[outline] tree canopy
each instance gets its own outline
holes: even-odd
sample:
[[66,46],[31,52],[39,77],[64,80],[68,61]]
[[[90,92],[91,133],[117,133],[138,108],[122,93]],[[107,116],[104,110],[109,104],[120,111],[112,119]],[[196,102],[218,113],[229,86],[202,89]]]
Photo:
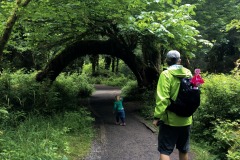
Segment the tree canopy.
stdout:
[[[99,35],[105,38],[119,38],[123,36],[127,37],[133,34],[136,36],[142,36],[148,34],[154,34],[161,42],[164,46],[169,48],[171,43],[172,47],[187,49],[189,45],[196,44],[196,37],[199,33],[195,27],[199,24],[190,17],[194,14],[193,10],[195,6],[190,4],[180,5],[180,1],[173,2],[171,1],[148,1],[140,0],[136,1],[131,0],[125,1],[112,0],[88,1],[79,1],[67,0],[63,1],[59,0],[42,0],[37,2],[33,1],[21,12],[22,15],[15,27],[14,33],[16,34],[22,31],[22,37],[25,43],[28,43],[28,47],[37,47],[40,49],[46,50],[59,48],[60,45],[70,43],[79,39],[99,39]],[[13,2],[11,3],[2,3],[2,6],[9,7]],[[15,36],[13,34],[12,39],[13,41]],[[15,47],[19,47],[22,45],[18,45]]]
[[[200,67],[214,71],[217,69],[217,59],[223,63],[229,58],[228,63],[232,64],[239,56],[239,4],[239,0],[221,0],[217,3],[209,0],[202,1],[194,0],[175,1],[169,0],[158,1],[160,0],[91,0],[38,0],[40,1],[22,0],[3,0],[0,4],[0,31],[2,40],[7,40],[7,46],[1,40],[1,45],[6,47],[4,53],[11,54],[22,54],[31,53],[35,63],[42,67],[57,55],[59,54],[68,46],[79,41],[90,40],[107,40],[111,39],[116,41],[130,50],[135,54],[142,57],[146,66],[150,66],[158,68],[163,62],[163,57],[167,50],[172,49],[178,49],[182,54],[188,64],[190,59],[196,56],[199,63],[192,63],[199,65],[194,67]],[[12,31],[7,25],[13,14],[17,16]],[[11,35],[10,40],[4,38],[5,33]],[[201,64],[205,64],[204,68]]]

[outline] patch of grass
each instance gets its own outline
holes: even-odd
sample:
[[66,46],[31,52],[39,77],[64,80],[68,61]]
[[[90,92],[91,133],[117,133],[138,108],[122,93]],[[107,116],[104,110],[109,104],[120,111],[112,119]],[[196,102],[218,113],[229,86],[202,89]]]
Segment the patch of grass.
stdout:
[[[81,159],[90,151],[91,147],[91,143],[94,136],[94,131],[92,127],[93,118],[89,117],[89,113],[85,110],[82,109],[77,112],[68,112],[63,115],[55,115],[51,117],[45,117],[38,115],[32,115],[28,117],[25,121],[21,122],[19,126],[15,127],[3,128],[1,129],[0,142],[0,159],[5,160],[23,160],[36,159],[59,160]],[[69,125],[70,123],[76,125]],[[76,120],[82,120],[77,122]],[[71,115],[71,118],[68,116]]]
[[94,133],[90,134],[85,134],[69,136],[67,138],[68,143],[69,141],[69,146],[70,154],[68,155],[69,159],[73,160],[77,160],[82,159],[88,154],[89,154],[91,147],[92,142],[94,135]]
[[206,144],[199,144],[193,141],[192,141],[190,145],[191,149],[192,153],[193,151],[194,156],[194,160],[216,160],[216,157],[218,157],[212,154],[208,151],[208,146],[207,148]]

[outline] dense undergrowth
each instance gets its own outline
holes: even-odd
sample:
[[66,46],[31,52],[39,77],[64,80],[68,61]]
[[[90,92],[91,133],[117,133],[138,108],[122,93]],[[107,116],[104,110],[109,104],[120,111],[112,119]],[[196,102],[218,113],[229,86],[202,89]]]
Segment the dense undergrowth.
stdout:
[[0,77],[0,103],[0,159],[5,160],[20,160],[38,159],[57,160],[80,159],[88,153],[91,146],[91,142],[94,136],[94,130],[92,127],[94,121],[86,107],[82,106],[80,97],[88,97],[94,90],[93,85],[88,84],[88,78],[76,73],[69,75],[61,74],[54,83],[46,82],[39,83],[35,81],[36,72],[29,72],[27,73],[22,70],[18,71],[13,73],[7,71],[3,71]]
[[[67,112],[62,115],[56,115],[49,117],[38,115],[30,115],[26,117],[26,119],[17,126],[14,127],[10,126],[2,128],[1,139],[1,147],[0,158],[3,160],[17,160],[21,159],[23,160],[36,159],[59,160],[65,160],[69,159],[80,158],[84,156],[88,153],[92,139],[94,133],[91,127],[93,119],[91,118],[86,118],[88,114],[83,108],[78,111],[72,112]],[[78,151],[77,148],[82,148]]]

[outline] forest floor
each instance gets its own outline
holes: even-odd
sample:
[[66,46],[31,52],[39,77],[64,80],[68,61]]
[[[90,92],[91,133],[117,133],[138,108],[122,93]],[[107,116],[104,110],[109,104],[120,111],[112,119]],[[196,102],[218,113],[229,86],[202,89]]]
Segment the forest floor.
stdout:
[[[115,87],[106,86],[100,85],[95,85],[96,90],[90,98],[89,101],[89,106],[96,119],[97,136],[92,145],[91,153],[84,160],[159,160],[159,153],[157,150],[157,137],[158,131],[150,124],[146,123],[146,121],[137,115],[136,112],[142,105],[138,102],[123,102],[124,107],[126,112],[126,126],[115,125],[115,118],[112,112],[113,104],[115,95],[122,93],[119,88]],[[178,160],[178,152],[179,151],[175,150],[171,155],[171,160]],[[189,160],[192,160],[193,154],[190,153],[190,157]]]

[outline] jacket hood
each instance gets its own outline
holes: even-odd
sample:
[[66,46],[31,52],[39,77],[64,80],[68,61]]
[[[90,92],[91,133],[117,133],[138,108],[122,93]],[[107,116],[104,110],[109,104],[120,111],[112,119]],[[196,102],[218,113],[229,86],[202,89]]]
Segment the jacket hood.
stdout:
[[172,74],[174,76],[183,78],[184,77],[191,77],[192,75],[191,71],[190,70],[186,68],[181,65],[172,65],[167,68],[167,69],[171,75]]

